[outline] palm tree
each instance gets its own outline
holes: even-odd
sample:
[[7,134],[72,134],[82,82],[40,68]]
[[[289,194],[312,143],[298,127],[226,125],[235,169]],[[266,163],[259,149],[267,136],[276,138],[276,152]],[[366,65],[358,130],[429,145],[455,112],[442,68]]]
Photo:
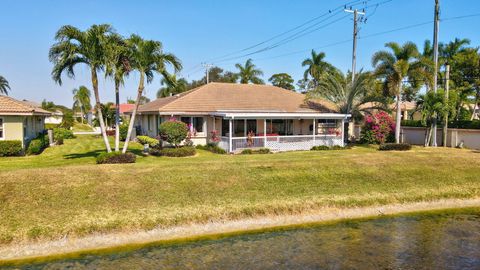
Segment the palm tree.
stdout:
[[161,84],[163,87],[158,90],[157,93],[157,98],[167,97],[173,95],[181,93],[186,91],[188,86],[188,82],[183,78],[177,79],[175,74],[171,75],[169,79],[163,78],[162,77]]
[[351,114],[353,119],[361,119],[364,113],[367,113],[374,109],[383,110],[387,110],[384,97],[372,94],[372,90],[375,86],[375,81],[371,73],[360,71],[355,77],[354,81],[351,80],[351,74],[344,75],[342,72],[337,70],[336,72],[323,74],[321,82],[319,81],[318,86],[312,90],[307,92],[307,100],[322,99],[329,101],[337,107],[336,111],[343,114]]
[[307,68],[304,73],[304,80],[308,80],[309,76],[313,79],[315,84],[319,81],[320,77],[326,72],[328,72],[336,69],[331,65],[331,64],[323,60],[326,56],[324,52],[316,53],[314,49],[313,51],[312,49],[310,58],[306,58],[302,63],[302,67],[307,67]]
[[81,121],[83,124],[84,117],[86,113],[86,112],[91,110],[91,92],[88,88],[84,86],[79,86],[81,87],[72,90],[73,98],[74,102],[73,105],[73,109],[76,110],[80,110],[81,116]]
[[133,128],[138,107],[140,103],[145,85],[145,78],[146,78],[147,83],[153,82],[155,72],[161,74],[164,78],[169,79],[170,77],[165,66],[169,65],[173,66],[175,72],[179,71],[182,67],[180,60],[172,54],[164,53],[162,47],[162,43],[158,41],[146,40],[137,35],[132,35],[127,41],[130,51],[130,62],[132,69],[137,71],[140,75],[138,90],[134,109],[130,121],[127,135],[123,149],[123,153],[126,153]]
[[10,90],[10,87],[8,82],[4,77],[0,75],[0,94],[3,94],[8,95],[8,90]]
[[442,43],[439,48],[441,61],[443,66],[444,65],[452,61],[457,54],[465,50],[465,46],[470,44],[470,40],[468,39],[463,39],[455,38],[454,40],[446,44]]
[[119,34],[114,34],[109,36],[109,40],[105,50],[106,58],[106,71],[105,76],[112,78],[114,82],[115,92],[115,151],[119,151],[120,137],[120,111],[119,113],[120,97],[119,92],[120,86],[124,84],[124,79],[130,71],[129,55],[129,51],[125,41]]
[[54,81],[60,85],[62,84],[62,74],[66,73],[69,78],[75,78],[74,67],[78,64],[85,64],[90,68],[92,85],[93,91],[95,96],[97,117],[99,121],[101,131],[107,152],[111,152],[111,148],[107,136],[101,108],[98,86],[98,72],[103,70],[105,66],[105,49],[108,38],[114,31],[110,25],[105,24],[93,25],[84,32],[75,27],[69,25],[63,26],[58,30],[55,36],[57,42],[50,48],[49,55],[49,59],[54,65],[52,72],[52,77]]
[[286,73],[276,73],[278,74],[273,74],[269,79],[269,80],[272,84],[272,85],[283,88],[289,90],[294,90],[295,88],[293,84],[294,82],[293,78],[288,74]]
[[259,76],[263,76],[263,72],[259,69],[257,69],[255,65],[252,63],[252,59],[248,59],[243,67],[240,63],[238,63],[234,66],[239,70],[238,75],[240,79],[240,83],[245,84],[249,83],[258,84],[264,84],[264,81]]
[[383,80],[384,91],[389,95],[396,95],[396,120],[395,139],[398,144],[400,141],[401,113],[402,84],[405,78],[409,78],[413,86],[420,79],[429,81],[429,65],[426,60],[421,57],[415,44],[411,42],[407,42],[402,45],[394,42],[391,42],[384,45],[392,51],[379,51],[374,54],[372,58],[372,64],[375,69],[374,74]]

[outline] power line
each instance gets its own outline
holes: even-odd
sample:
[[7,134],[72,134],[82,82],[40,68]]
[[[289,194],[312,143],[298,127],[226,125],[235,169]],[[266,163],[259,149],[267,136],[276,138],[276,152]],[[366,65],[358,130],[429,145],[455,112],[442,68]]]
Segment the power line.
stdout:
[[[283,32],[276,35],[263,41],[243,49],[238,50],[219,57],[212,58],[207,61],[212,61],[227,57],[236,54],[247,51],[251,49],[255,48],[278,38],[285,35],[290,33],[307,25],[332,13],[333,11],[340,10],[344,5],[341,5],[337,7],[309,20],[295,27]],[[345,5],[347,5],[355,6],[359,4],[359,2],[362,2],[362,4],[366,3],[371,0],[358,0],[354,1],[351,1],[346,3]]]

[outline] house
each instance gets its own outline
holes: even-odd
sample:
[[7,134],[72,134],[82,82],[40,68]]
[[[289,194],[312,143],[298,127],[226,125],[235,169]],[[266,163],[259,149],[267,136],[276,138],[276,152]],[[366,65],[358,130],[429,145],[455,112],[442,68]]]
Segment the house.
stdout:
[[32,139],[44,130],[44,124],[45,118],[51,115],[51,113],[47,111],[32,105],[28,102],[17,100],[7,96],[0,95],[0,140],[20,140],[24,146]]
[[296,92],[268,85],[237,84],[225,83],[210,83],[180,94],[158,99],[140,106],[135,124],[137,135],[159,136],[159,125],[163,122],[173,118],[182,121],[189,126],[194,144],[205,144],[214,140],[213,133],[218,134],[219,146],[229,152],[236,152],[246,148],[257,147],[264,147],[269,148],[273,151],[308,150],[317,145],[344,145],[344,124],[351,115],[336,113],[333,105],[323,101],[307,102],[304,95]]

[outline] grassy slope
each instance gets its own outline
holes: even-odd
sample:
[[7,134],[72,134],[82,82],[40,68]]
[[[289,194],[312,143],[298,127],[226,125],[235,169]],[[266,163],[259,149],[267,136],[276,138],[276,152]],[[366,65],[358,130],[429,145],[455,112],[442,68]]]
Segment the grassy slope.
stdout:
[[[49,149],[39,156],[20,158],[0,158],[0,243],[25,239],[59,237],[65,235],[81,235],[93,232],[140,228],[144,229],[217,219],[230,219],[250,216],[299,212],[326,206],[347,207],[449,198],[471,198],[480,196],[480,181],[479,177],[480,153],[471,150],[417,148],[408,152],[379,152],[372,148],[356,147],[352,150],[284,153],[265,155],[225,156],[202,151],[196,157],[176,158],[139,157],[136,164],[120,165],[94,165],[94,157],[102,148],[101,140],[86,136],[67,141],[65,145]],[[134,144],[138,152],[139,145]]]
[[91,126],[87,124],[83,124],[78,122],[75,122],[72,130],[75,132],[88,132],[93,131],[92,127]]

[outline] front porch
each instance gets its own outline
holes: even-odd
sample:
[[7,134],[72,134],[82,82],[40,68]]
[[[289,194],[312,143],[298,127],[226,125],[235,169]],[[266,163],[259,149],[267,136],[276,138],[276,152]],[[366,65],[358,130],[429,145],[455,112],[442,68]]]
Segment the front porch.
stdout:
[[[232,153],[239,152],[245,149],[252,148],[268,148],[273,152],[303,150],[309,150],[314,146],[319,146],[323,145],[328,146],[344,146],[344,124],[347,120],[348,115],[330,114],[306,114],[296,115],[288,114],[266,115],[260,116],[249,114],[226,114],[221,116],[221,134],[219,146],[228,152]],[[214,122],[219,122],[216,117]]]

